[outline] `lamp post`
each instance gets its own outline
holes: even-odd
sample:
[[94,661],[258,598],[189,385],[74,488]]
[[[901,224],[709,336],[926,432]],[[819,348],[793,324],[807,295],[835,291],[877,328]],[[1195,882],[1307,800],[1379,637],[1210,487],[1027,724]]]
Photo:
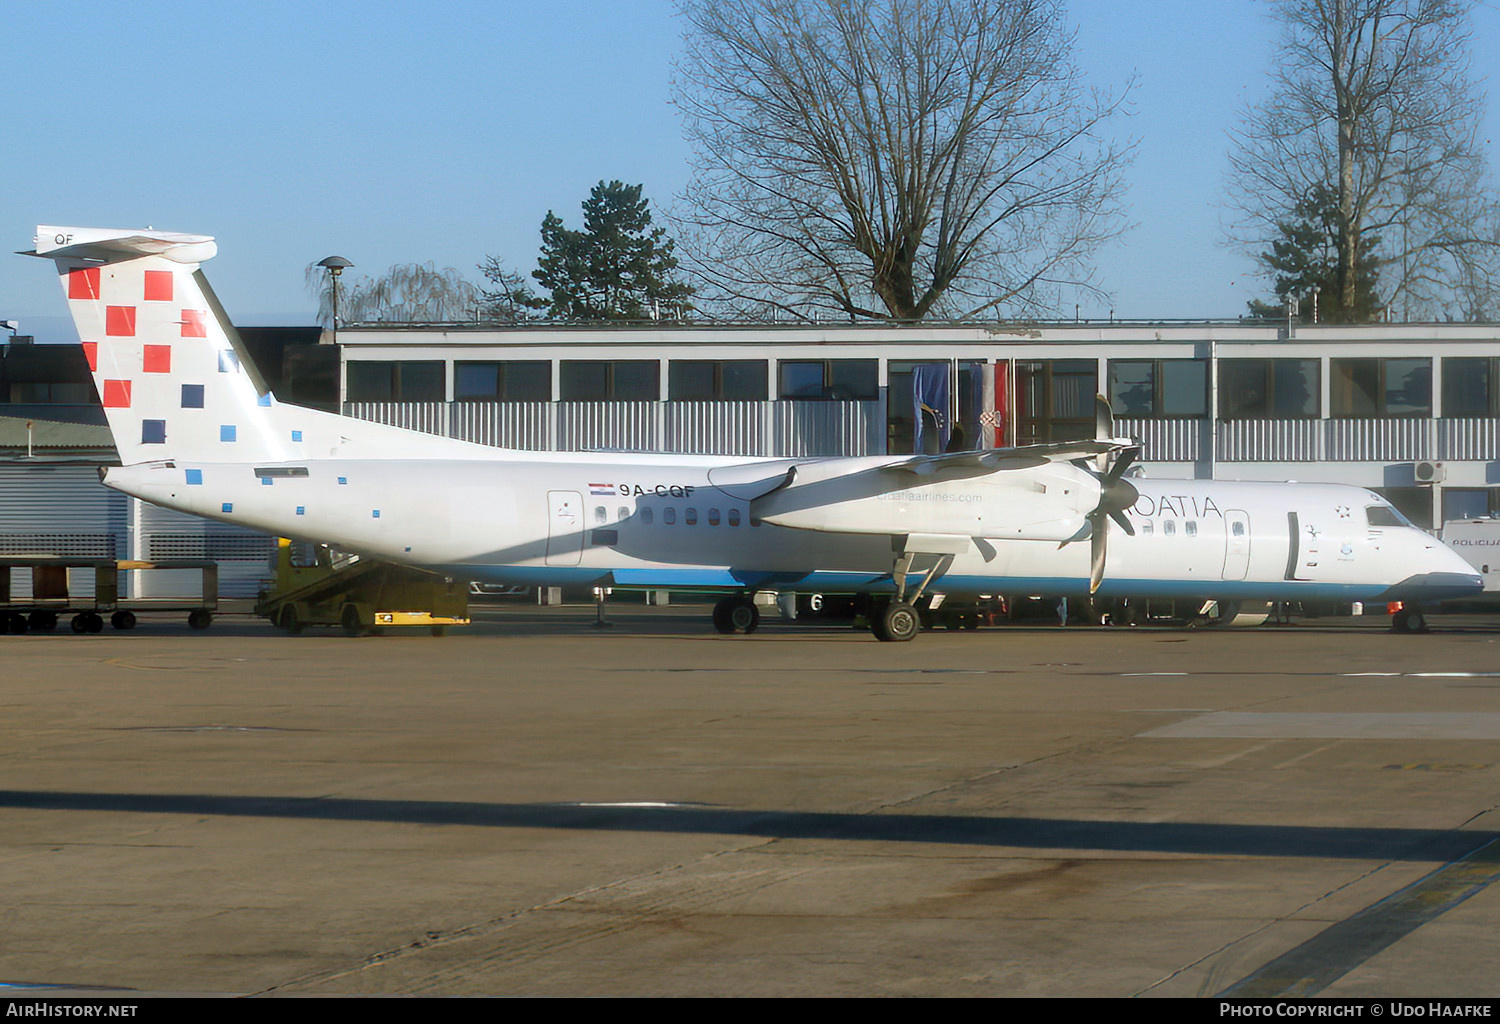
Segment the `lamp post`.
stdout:
[[337,328],[339,320],[338,306],[339,300],[339,277],[344,269],[354,266],[352,262],[340,256],[331,256],[319,261],[317,265],[326,268],[331,276],[332,282],[332,342],[337,345]]

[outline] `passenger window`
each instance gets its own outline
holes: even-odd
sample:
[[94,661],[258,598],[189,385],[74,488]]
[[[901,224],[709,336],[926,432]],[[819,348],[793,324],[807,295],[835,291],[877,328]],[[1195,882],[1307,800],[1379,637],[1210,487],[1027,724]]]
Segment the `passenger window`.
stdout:
[[712,527],[716,527],[720,525],[720,510],[716,508],[710,508],[707,515],[708,525]]
[[1241,537],[1245,535],[1245,524],[1236,520],[1231,527],[1233,535],[1237,537]]
[[1163,522],[1163,534],[1166,536],[1170,536],[1175,535],[1176,529],[1175,521],[1168,520]]
[[731,508],[727,514],[727,522],[730,527],[739,527],[741,519],[739,509]]
[[622,506],[617,509],[617,518],[620,522],[630,517],[630,510],[626,507]]
[[596,506],[594,510],[594,521],[599,524],[604,524],[607,520],[607,509],[603,506]]
[[668,507],[664,509],[663,516],[664,524],[668,526],[674,525],[676,521],[676,512],[675,507]]
[[1148,521],[1142,524],[1140,532],[1144,535],[1152,535],[1154,532],[1154,524]]
[[698,516],[696,508],[687,508],[684,514],[684,524],[690,526],[694,526],[697,524]]
[[1197,525],[1196,521],[1189,521],[1185,523],[1185,531],[1186,535],[1191,537],[1197,535]]
[[652,525],[654,518],[654,514],[653,509],[649,506],[642,506],[639,510],[638,514],[643,525]]

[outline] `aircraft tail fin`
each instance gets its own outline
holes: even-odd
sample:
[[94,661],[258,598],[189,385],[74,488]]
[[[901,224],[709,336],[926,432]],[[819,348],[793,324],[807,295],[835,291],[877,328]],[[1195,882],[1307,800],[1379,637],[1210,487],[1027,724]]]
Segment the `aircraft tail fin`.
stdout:
[[204,461],[280,461],[293,457],[292,446],[281,435],[271,411],[274,400],[198,266],[217,253],[211,237],[164,232],[39,226],[33,255],[54,261],[123,465],[177,459]]

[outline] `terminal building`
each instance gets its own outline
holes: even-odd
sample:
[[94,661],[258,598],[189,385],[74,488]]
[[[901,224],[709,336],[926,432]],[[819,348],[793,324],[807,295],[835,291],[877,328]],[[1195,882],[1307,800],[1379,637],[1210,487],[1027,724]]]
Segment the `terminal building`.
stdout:
[[[1095,394],[1106,395],[1116,414],[1114,433],[1140,439],[1145,473],[1156,478],[1327,481],[1362,485],[1383,494],[1417,524],[1436,530],[1444,521],[1500,514],[1500,325],[1420,324],[1317,326],[1230,322],[1103,322],[882,325],[360,325],[340,327],[335,345],[315,328],[245,329],[246,347],[279,399],[486,444],[534,450],[651,450],[777,458],[983,448],[1092,437]],[[11,344],[0,364],[0,555],[46,546],[126,558],[210,558],[220,561],[223,596],[248,596],[264,573],[271,539],[148,506],[98,486],[95,468],[114,458],[78,348]]]

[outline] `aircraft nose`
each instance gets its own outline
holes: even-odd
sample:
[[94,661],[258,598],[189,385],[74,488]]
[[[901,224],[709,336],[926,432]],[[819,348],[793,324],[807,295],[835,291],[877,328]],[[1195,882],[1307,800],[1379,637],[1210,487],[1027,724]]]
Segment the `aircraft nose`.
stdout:
[[1415,575],[1404,581],[1403,588],[1423,600],[1436,600],[1471,597],[1484,591],[1484,578],[1474,567],[1450,548],[1429,538],[1426,562],[1426,571]]

